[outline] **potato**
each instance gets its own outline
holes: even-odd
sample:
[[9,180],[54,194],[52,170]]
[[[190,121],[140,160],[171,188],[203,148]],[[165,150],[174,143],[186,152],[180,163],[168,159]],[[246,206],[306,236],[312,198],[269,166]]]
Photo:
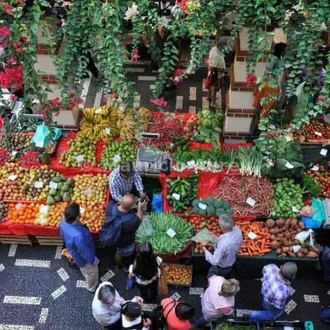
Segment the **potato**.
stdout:
[[285,220],[281,218],[280,218],[276,220],[276,223],[277,227],[281,228],[282,227],[285,225]]
[[298,259],[299,258],[303,258],[304,256],[304,254],[303,253],[299,251],[297,254]]
[[301,221],[299,221],[298,224],[300,228],[301,229],[305,229],[305,224]]
[[298,220],[296,219],[291,219],[291,223],[290,224],[291,228],[293,228],[298,224]]
[[318,248],[314,247],[310,247],[310,249],[309,247],[310,251],[314,252],[319,255],[320,251]]
[[266,227],[270,229],[275,227],[275,223],[276,224],[274,220],[272,219],[268,219],[266,222]]
[[296,257],[296,254],[294,253],[289,251],[288,254],[290,257]]
[[317,258],[318,256],[318,254],[312,251],[309,251],[307,254],[307,258]]
[[279,256],[282,252],[282,248],[278,248],[276,251],[276,252]]
[[286,253],[289,252],[289,247],[283,247],[282,249],[282,253]]
[[278,241],[274,240],[272,241],[271,241],[270,245],[273,250],[277,250],[280,246],[280,243]]
[[269,230],[270,234],[274,234],[274,235],[278,234],[279,230],[277,228],[273,228]]
[[271,241],[276,241],[276,237],[277,238],[275,235],[271,235],[270,238]]

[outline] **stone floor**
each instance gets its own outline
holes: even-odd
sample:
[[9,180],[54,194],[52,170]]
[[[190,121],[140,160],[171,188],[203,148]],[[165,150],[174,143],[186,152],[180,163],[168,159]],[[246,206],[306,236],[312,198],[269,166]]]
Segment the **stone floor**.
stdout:
[[[79,270],[70,268],[65,260],[61,257],[60,248],[53,247],[13,245],[0,245],[0,305],[0,330],[94,330],[103,329],[94,321],[91,311],[91,303],[94,296],[84,288],[85,283]],[[282,320],[312,320],[317,330],[328,328],[318,321],[319,315],[323,308],[328,306],[330,302],[330,291],[329,284],[325,284],[320,281],[320,274],[314,271],[305,271],[301,270],[292,284],[293,289]],[[236,297],[237,317],[241,316],[249,311],[260,308],[260,281],[254,279],[251,272],[254,268],[254,263],[235,275],[241,282],[241,291]],[[98,249],[97,253],[100,260],[100,272],[101,280],[110,280],[124,298],[128,299],[132,297],[135,292],[125,290],[125,275],[115,270],[112,262],[113,254],[106,249]],[[191,288],[170,288],[170,294],[196,305],[196,314],[200,313],[200,296],[206,285],[205,270],[200,269],[194,273],[193,284]],[[144,305],[146,311],[152,309],[153,305]],[[254,270],[259,274],[259,268]],[[199,267],[202,262],[198,261]]]

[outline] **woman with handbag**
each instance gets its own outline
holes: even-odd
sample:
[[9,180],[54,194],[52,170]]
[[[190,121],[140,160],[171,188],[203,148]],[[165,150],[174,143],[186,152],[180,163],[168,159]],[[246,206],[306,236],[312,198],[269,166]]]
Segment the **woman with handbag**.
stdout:
[[153,302],[157,299],[158,291],[158,279],[160,275],[161,271],[161,267],[162,259],[154,254],[152,246],[149,242],[143,242],[140,246],[139,250],[136,255],[133,265],[131,265],[129,269],[129,273],[127,283],[127,288],[131,288],[133,285],[133,277],[135,277],[135,280],[140,292],[140,295],[147,304]]

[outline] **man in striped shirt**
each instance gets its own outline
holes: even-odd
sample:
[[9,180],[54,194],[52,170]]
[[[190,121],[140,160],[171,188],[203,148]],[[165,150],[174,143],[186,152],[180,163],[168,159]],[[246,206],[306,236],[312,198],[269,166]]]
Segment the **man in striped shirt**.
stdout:
[[134,170],[132,162],[123,162],[120,166],[113,171],[109,176],[109,182],[111,197],[114,201],[120,202],[120,201],[124,195],[130,193],[134,184],[141,197],[145,194],[143,193],[144,188],[140,174]]

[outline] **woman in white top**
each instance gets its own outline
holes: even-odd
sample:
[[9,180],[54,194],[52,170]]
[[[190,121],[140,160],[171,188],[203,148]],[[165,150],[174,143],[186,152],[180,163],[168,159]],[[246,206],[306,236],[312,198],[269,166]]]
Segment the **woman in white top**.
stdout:
[[118,293],[110,282],[102,282],[96,290],[92,304],[92,309],[93,315],[96,321],[101,325],[109,329],[117,330],[121,328],[121,309],[125,301]]
[[160,274],[160,266],[162,259],[156,256],[153,252],[152,245],[148,242],[143,242],[140,246],[139,250],[135,257],[134,264],[130,266],[129,273],[129,278],[132,279],[135,275],[136,282],[140,292],[140,295],[147,304],[153,302],[157,299],[158,291],[157,293],[158,282],[158,278]]

